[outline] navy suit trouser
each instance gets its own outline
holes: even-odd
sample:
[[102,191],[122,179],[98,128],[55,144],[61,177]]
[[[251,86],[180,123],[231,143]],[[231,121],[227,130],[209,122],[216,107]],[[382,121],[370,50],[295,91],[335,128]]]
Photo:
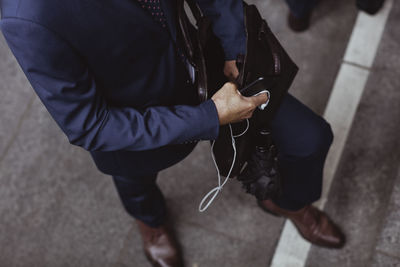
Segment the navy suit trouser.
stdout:
[[[284,182],[283,192],[279,199],[273,201],[283,209],[297,210],[319,199],[321,195],[323,168],[326,156],[333,139],[332,131],[328,123],[292,96],[287,94],[271,124],[273,138],[279,152],[278,156],[281,172]],[[164,198],[156,183],[157,173],[136,177],[127,177],[113,176],[114,182],[123,204],[129,214],[151,226],[157,227],[164,222],[166,215],[166,208]]]

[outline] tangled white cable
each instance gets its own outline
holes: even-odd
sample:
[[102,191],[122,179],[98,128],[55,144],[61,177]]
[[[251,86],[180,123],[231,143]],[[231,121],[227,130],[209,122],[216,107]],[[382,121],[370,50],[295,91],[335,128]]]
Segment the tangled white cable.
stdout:
[[[241,133],[233,136],[233,132],[231,124],[229,124],[232,146],[234,153],[233,157],[232,164],[225,180],[221,184],[221,175],[217,164],[215,158],[213,148],[214,148],[215,140],[212,142],[211,149],[211,154],[215,167],[217,171],[218,179],[218,186],[214,188],[205,195],[200,203],[199,208],[199,212],[204,212],[211,204],[227,182],[230,177],[232,171],[235,163],[237,154],[236,149],[235,139],[243,135],[248,131],[249,127],[249,119],[246,119],[247,124],[246,129]],[[258,107],[259,109],[264,110],[268,106],[270,99],[270,92],[267,90],[263,90],[253,96],[256,96],[263,93],[266,93],[268,97],[267,102],[263,104]],[[210,200],[207,203],[204,208],[203,205],[205,201],[211,196]]]
[[[249,127],[249,121],[250,120],[246,119],[247,125],[245,130],[241,133],[237,135],[233,135],[233,132],[231,124],[229,124],[230,134],[231,136],[232,146],[234,153],[233,157],[232,164],[225,180],[221,183],[221,177],[219,169],[215,159],[213,148],[214,148],[215,140],[212,142],[211,149],[211,155],[215,166],[217,171],[218,179],[218,186],[214,188],[205,195],[200,203],[199,208],[199,212],[204,212],[211,204],[227,182],[230,176],[236,161],[236,149],[235,138],[239,137],[243,135],[248,131]],[[210,200],[207,203],[204,208],[203,205],[205,201],[211,196]]]

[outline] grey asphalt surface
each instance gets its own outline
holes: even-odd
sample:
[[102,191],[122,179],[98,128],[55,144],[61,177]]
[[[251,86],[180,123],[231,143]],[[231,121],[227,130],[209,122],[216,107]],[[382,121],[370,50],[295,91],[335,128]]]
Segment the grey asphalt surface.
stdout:
[[[141,243],[134,221],[124,211],[109,176],[101,174],[94,165],[88,153],[79,147],[72,146],[51,118],[27,81],[1,35],[0,38],[0,253],[0,267],[106,266],[133,267],[149,266],[142,252]],[[312,247],[306,266],[400,266],[400,142],[399,138],[400,126],[400,30],[398,26],[400,15],[400,3],[395,2],[374,65],[352,127],[325,209],[348,235],[348,244],[343,250],[330,250]],[[253,198],[244,192],[235,180],[229,182],[213,204],[205,213],[199,213],[197,209],[202,197],[217,184],[217,179],[211,158],[209,142],[203,142],[182,162],[160,173],[158,181],[166,197],[171,219],[181,242],[187,267],[267,267],[272,258],[284,220],[264,213],[258,208]],[[300,34],[291,33],[286,24],[287,8],[284,1],[254,0],[271,27],[301,69],[290,92],[321,115],[324,111],[357,15],[353,1],[337,0],[324,0],[316,9],[310,30]]]

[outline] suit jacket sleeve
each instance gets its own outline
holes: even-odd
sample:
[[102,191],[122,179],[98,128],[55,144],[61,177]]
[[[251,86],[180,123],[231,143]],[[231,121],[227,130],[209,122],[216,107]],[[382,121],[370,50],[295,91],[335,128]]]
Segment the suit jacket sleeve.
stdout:
[[6,18],[0,24],[4,35],[11,49],[31,84],[50,113],[66,135],[71,143],[92,151],[131,150],[135,151],[152,149],[171,144],[178,144],[192,140],[201,139],[205,140],[217,138],[219,127],[218,115],[214,103],[210,100],[198,106],[188,106],[184,105],[151,107],[140,111],[130,107],[120,108],[109,106],[96,87],[96,83],[83,59],[70,45],[55,33],[37,24],[20,19]]
[[219,37],[220,41],[225,53],[225,60],[232,60],[236,59],[238,54],[245,54],[246,48],[246,36],[244,22],[243,0],[195,0],[199,5],[205,16],[209,17],[212,21],[212,25],[215,35]]

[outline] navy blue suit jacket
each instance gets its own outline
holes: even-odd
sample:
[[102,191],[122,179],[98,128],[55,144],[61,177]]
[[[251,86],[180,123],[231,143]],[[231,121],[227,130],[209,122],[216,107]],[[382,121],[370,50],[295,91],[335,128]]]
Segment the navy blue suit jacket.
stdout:
[[[71,143],[90,151],[99,169],[106,173],[114,175],[136,175],[159,171],[183,159],[194,147],[192,141],[216,139],[219,129],[218,115],[214,103],[210,100],[200,104],[196,103],[196,92],[188,78],[187,72],[176,52],[176,29],[174,0],[160,0],[169,25],[166,29],[162,27],[134,0],[0,0],[2,16],[0,26],[9,46],[38,96]],[[235,59],[238,53],[245,51],[245,39],[242,4],[241,0],[196,0],[205,14],[211,18],[214,31],[221,41],[227,59]]]

